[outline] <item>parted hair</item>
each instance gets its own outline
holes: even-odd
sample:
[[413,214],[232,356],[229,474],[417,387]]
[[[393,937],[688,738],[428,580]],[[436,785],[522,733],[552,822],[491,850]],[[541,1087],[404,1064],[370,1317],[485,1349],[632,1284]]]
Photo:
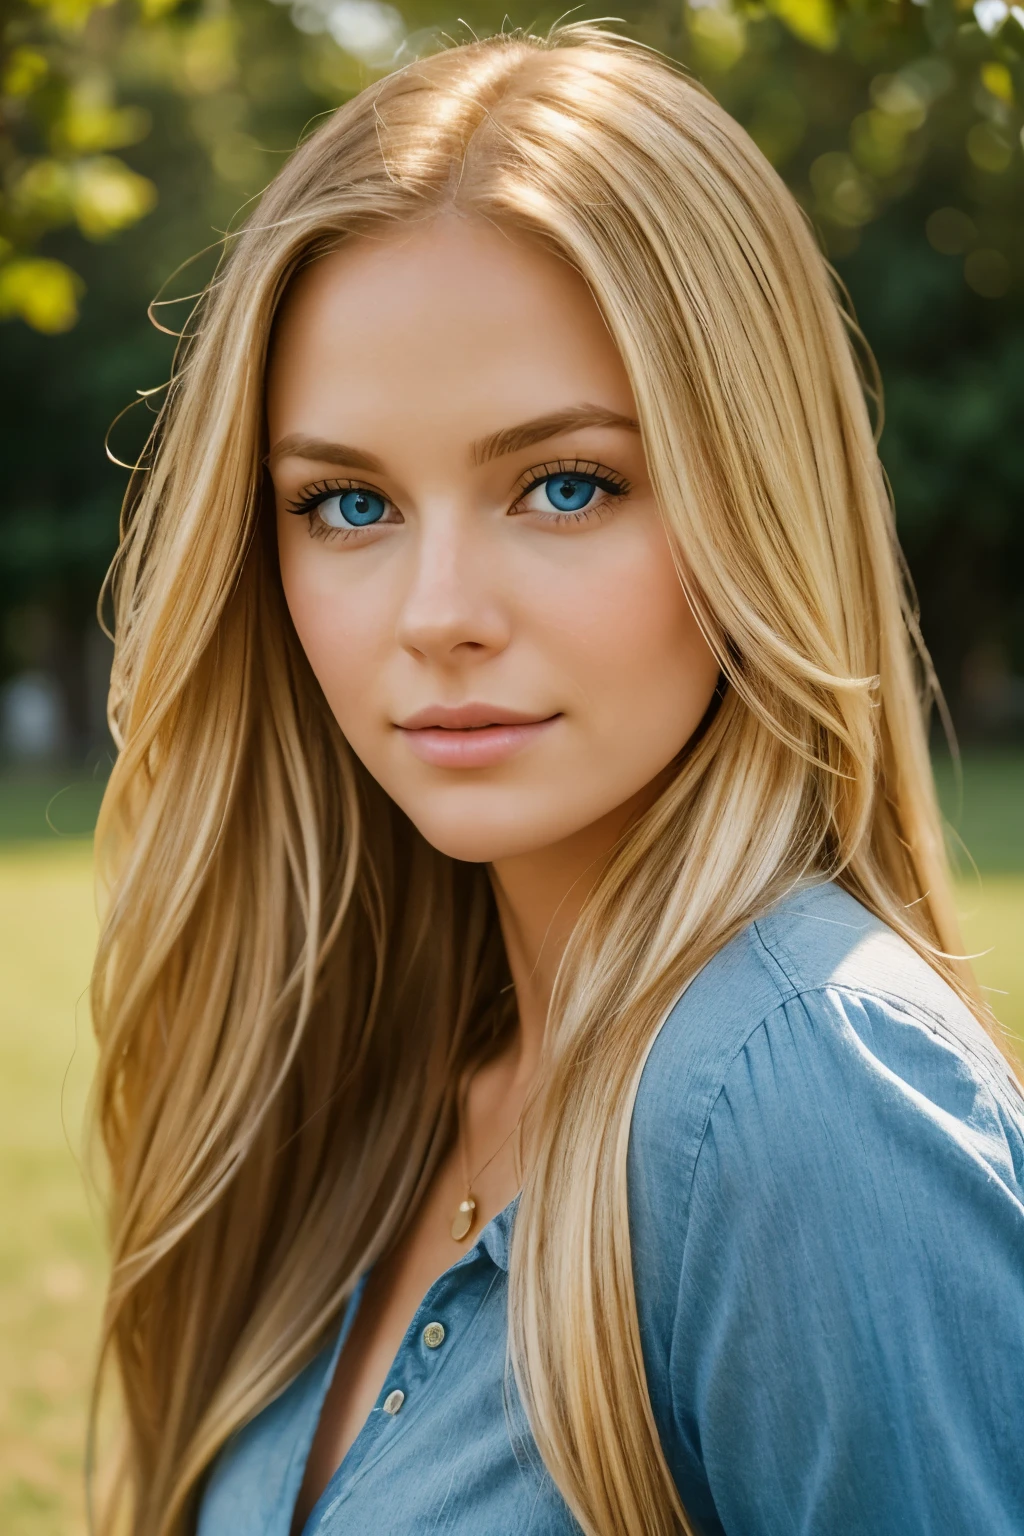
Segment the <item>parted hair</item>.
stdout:
[[107,1170],[112,1262],[96,1388],[113,1386],[120,1431],[107,1476],[93,1476],[95,1529],[167,1536],[192,1532],[204,1477],[222,1445],[325,1344],[361,1272],[399,1237],[452,1138],[455,1081],[512,1026],[502,1002],[508,972],[487,872],[434,851],[353,756],[315,682],[284,605],[265,484],[264,372],[274,317],[294,272],[350,237],[444,214],[491,221],[540,242],[583,274],[623,359],[634,393],[650,472],[686,593],[723,670],[720,705],[657,801],[620,839],[574,930],[554,985],[509,1266],[509,1362],[544,1463],[587,1536],[664,1536],[690,1527],[657,1437],[641,1354],[627,1216],[626,1149],[637,1080],[659,1025],[684,986],[726,941],[802,879],[834,879],[900,933],[984,1019],[959,939],[925,736],[934,683],[906,585],[868,404],[874,388],[865,351],[803,212],[747,134],[678,66],[601,26],[572,23],[539,38],[518,32],[440,49],[367,86],[304,141],[231,241],[183,344],[143,465],[131,482],[111,582],[116,638],[109,716],[119,751],[96,830],[103,917],[91,999],[100,1050],[93,1119]]

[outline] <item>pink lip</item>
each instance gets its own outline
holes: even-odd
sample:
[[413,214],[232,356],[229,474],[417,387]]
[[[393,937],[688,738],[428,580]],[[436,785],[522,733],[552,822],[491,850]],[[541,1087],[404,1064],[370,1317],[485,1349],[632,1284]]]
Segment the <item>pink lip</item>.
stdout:
[[433,705],[415,713],[399,724],[412,751],[422,760],[436,766],[453,767],[486,767],[506,759],[533,741],[558,719],[558,715],[541,717],[485,704],[469,703],[461,706]]

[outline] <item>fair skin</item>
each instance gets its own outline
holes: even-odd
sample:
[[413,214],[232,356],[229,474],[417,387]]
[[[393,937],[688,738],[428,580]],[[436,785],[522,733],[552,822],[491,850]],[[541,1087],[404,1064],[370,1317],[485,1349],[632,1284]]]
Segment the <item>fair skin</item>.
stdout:
[[455,859],[488,864],[516,993],[518,1024],[508,1048],[473,1076],[462,1139],[471,1175],[499,1148],[473,1185],[477,1218],[467,1240],[453,1240],[450,1221],[464,1193],[460,1149],[453,1146],[399,1243],[374,1268],[324,1407],[295,1512],[296,1533],[373,1408],[406,1329],[429,1286],[456,1261],[520,1186],[514,1127],[535,1077],[555,972],[574,923],[617,838],[653,800],[712,699],[719,669],[685,598],[650,482],[628,376],[587,285],[568,265],[519,236],[481,222],[451,215],[375,238],[358,238],[304,270],[292,284],[275,329],[267,383],[267,419],[283,588],[296,631],[338,723],[361,761],[431,844]]

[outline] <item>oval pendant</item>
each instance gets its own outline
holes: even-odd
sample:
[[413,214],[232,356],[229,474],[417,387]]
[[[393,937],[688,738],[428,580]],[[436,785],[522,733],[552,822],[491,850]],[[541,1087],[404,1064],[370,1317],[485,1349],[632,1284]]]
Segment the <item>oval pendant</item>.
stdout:
[[467,1196],[460,1204],[451,1225],[451,1236],[456,1241],[462,1241],[470,1232],[474,1223],[476,1207],[476,1202],[471,1196]]

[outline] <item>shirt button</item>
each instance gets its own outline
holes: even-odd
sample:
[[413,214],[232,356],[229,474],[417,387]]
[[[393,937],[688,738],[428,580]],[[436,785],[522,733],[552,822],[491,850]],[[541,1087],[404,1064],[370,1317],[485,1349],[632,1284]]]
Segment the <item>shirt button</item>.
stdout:
[[441,1322],[433,1321],[426,1325],[422,1334],[424,1344],[431,1349],[437,1349],[445,1338],[445,1330]]
[[387,1395],[382,1406],[385,1413],[393,1416],[397,1414],[401,1408],[405,1399],[405,1395],[403,1391],[399,1389],[395,1389]]

